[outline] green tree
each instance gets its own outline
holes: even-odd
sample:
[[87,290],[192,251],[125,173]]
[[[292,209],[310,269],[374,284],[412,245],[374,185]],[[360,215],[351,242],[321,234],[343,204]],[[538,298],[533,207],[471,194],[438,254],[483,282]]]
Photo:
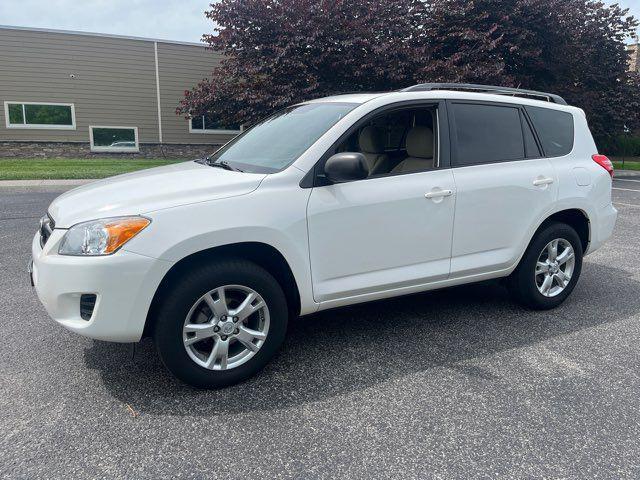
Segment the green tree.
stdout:
[[608,6],[592,0],[223,0],[212,5],[206,14],[216,25],[213,34],[204,35],[205,42],[227,57],[210,77],[186,93],[176,112],[183,115],[213,113],[224,123],[252,122],[274,110],[299,101],[343,92],[390,90],[422,82],[473,82],[544,90],[564,95],[570,103],[584,108],[597,138],[605,139],[622,132],[625,125],[631,128],[640,126],[640,80],[626,70],[625,41],[638,25],[619,5]]

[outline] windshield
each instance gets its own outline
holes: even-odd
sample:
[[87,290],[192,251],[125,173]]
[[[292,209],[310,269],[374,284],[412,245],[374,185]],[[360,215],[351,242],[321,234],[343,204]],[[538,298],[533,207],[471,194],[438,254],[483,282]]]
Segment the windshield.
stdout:
[[291,164],[319,138],[349,112],[359,104],[345,103],[314,103],[289,107],[260,122],[250,129],[236,138],[209,157],[209,163],[224,163],[242,171],[257,173],[272,173],[282,170]]

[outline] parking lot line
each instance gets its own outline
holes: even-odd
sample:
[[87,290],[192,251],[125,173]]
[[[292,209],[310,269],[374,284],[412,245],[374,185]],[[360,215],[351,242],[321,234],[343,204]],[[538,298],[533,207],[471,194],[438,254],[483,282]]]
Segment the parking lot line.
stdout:
[[626,191],[635,192],[640,192],[640,190],[624,188],[612,187],[612,190]]

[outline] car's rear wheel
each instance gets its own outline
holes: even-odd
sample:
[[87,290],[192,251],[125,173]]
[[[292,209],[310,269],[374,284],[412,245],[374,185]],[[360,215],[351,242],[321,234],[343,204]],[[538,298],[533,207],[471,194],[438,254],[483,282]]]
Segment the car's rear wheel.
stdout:
[[567,224],[553,222],[539,231],[529,246],[516,270],[509,279],[510,290],[517,301],[530,308],[543,310],[553,308],[559,305],[570,295],[576,284],[581,272],[583,252],[581,240],[575,230]]
[[260,266],[244,260],[216,262],[200,267],[183,276],[170,288],[158,307],[154,336],[159,355],[166,366],[177,378],[191,385],[202,388],[222,387],[242,381],[260,371],[273,356],[283,341],[286,331],[288,311],[285,296],[276,279]]

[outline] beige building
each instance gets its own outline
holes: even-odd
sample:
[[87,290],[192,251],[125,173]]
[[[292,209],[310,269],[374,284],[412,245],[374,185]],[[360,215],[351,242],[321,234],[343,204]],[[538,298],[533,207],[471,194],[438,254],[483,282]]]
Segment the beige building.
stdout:
[[98,34],[0,26],[0,157],[15,156],[103,156],[111,154],[156,157],[161,155],[190,157],[208,152],[237,134],[238,129],[221,127],[213,118],[198,117],[188,120],[174,112],[185,91],[209,75],[223,57],[199,44]]
[[639,45],[637,39],[635,44],[627,45],[627,51],[629,55],[628,63],[629,67],[629,71],[640,72],[640,62],[638,57],[639,53]]

